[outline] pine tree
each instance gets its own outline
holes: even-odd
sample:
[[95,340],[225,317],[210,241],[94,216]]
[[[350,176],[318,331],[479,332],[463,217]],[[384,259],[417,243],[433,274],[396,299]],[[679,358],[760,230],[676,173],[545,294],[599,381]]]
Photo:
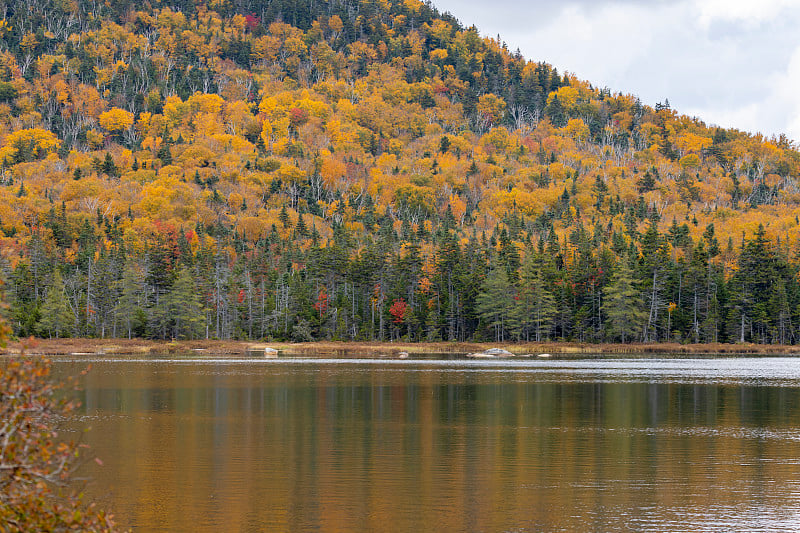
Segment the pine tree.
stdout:
[[552,293],[547,289],[546,282],[542,273],[541,266],[532,253],[526,257],[522,268],[520,297],[517,303],[515,311],[522,328],[525,339],[531,341],[531,331],[535,341],[540,342],[549,335],[556,312],[555,299]]
[[144,274],[134,265],[130,263],[124,268],[122,279],[117,282],[120,297],[115,308],[115,313],[117,321],[124,329],[128,338],[132,338],[136,329],[139,324],[143,310],[141,306],[142,290],[144,283]]
[[287,212],[285,204],[284,204],[281,209],[280,213],[279,214],[279,219],[283,226],[285,228],[290,226],[290,222],[288,212]]
[[514,309],[517,303],[514,297],[515,290],[510,281],[505,267],[495,263],[481,285],[481,290],[477,297],[477,304],[476,309],[479,316],[494,332],[495,341],[500,342],[505,341],[506,333],[515,327]]
[[108,175],[112,177],[116,177],[118,169],[110,153],[106,152],[104,160],[102,164],[102,171]]
[[640,292],[635,286],[633,272],[626,260],[622,261],[618,266],[610,284],[605,289],[605,298],[602,304],[601,309],[606,317],[608,330],[612,337],[620,338],[623,343],[630,340],[642,331],[643,324],[647,318],[647,313],[644,308],[644,302]]
[[783,259],[779,256],[767,238],[763,225],[759,225],[752,239],[744,244],[738,263],[738,268],[729,285],[731,292],[731,309],[728,325],[731,340],[741,342],[748,340],[755,342],[767,342],[774,320],[778,319],[782,311],[770,305],[770,298],[775,296],[779,284],[782,271],[786,270]]
[[63,279],[59,271],[55,270],[52,283],[48,290],[41,309],[41,318],[37,324],[38,330],[52,338],[54,335],[57,339],[63,334],[69,331],[74,322],[74,315],[70,309],[65,292]]
[[549,117],[552,124],[557,127],[562,127],[566,125],[567,121],[567,115],[563,105],[555,93],[552,98],[548,103],[545,109],[545,114]]
[[645,330],[644,341],[658,341],[658,319],[659,311],[666,307],[666,303],[661,296],[664,290],[666,276],[665,271],[669,261],[668,246],[662,235],[658,232],[656,219],[651,218],[648,228],[642,237],[639,279],[647,281],[647,299],[649,303],[649,311]]
[[194,281],[191,271],[186,267],[181,267],[172,288],[165,297],[165,307],[172,324],[173,337],[177,339],[194,339],[202,336],[204,329],[203,325],[205,321],[202,305],[199,300]]
[[295,230],[297,235],[301,237],[308,237],[308,230],[302,215],[301,213],[298,217],[298,221]]
[[101,245],[101,251],[98,259],[94,266],[92,274],[92,283],[97,288],[92,296],[92,317],[95,324],[95,333],[103,338],[110,334],[115,336],[115,325],[114,312],[119,296],[115,281],[119,278],[119,270],[113,258],[106,252],[105,247]]

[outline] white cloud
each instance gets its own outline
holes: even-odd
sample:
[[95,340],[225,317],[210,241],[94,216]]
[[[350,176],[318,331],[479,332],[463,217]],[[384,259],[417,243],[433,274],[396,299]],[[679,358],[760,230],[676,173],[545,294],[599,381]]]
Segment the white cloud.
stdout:
[[635,92],[636,87],[622,87],[618,84],[627,77],[634,65],[645,61],[658,35],[658,29],[665,16],[669,16],[668,10],[661,8],[649,8],[632,5],[604,4],[590,7],[576,4],[565,4],[555,11],[550,19],[534,28],[518,28],[478,27],[485,35],[493,35],[499,33],[512,50],[519,47],[526,56],[534,60],[544,60],[561,70],[571,72],[598,85],[607,85],[616,90]]
[[680,112],[702,118],[706,123],[735,128],[753,133],[762,133],[768,137],[785,133],[791,140],[800,141],[800,100],[798,96],[800,85],[800,46],[794,52],[785,69],[768,77],[768,88],[756,98],[731,105],[724,102],[709,102],[702,106],[691,105],[684,108],[679,108]]
[[566,70],[596,85],[639,95],[644,103],[652,105],[667,98],[679,112],[699,117],[708,123],[771,135],[783,132],[800,141],[800,35],[800,0],[676,0],[672,1],[588,0],[531,0],[524,4],[516,0],[433,0],[438,7],[449,10],[466,25],[475,24],[484,36],[500,36],[512,50],[518,48],[529,59],[548,62],[562,71]]
[[800,45],[795,50],[788,65],[785,73],[778,77],[776,81],[774,94],[775,98],[770,101],[768,105],[777,112],[785,117],[785,131],[788,136],[795,140],[800,141],[800,99],[797,98],[800,93]]
[[749,26],[753,26],[775,18],[784,8],[797,7],[797,0],[791,0],[693,0],[694,8],[698,14],[698,21],[702,27],[707,27],[712,23],[718,20],[736,22],[742,22]]

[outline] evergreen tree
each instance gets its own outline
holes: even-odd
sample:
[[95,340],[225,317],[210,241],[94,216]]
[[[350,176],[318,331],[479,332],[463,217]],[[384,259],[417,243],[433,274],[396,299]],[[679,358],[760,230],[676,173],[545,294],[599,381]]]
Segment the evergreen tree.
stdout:
[[279,219],[283,226],[285,228],[290,226],[290,222],[288,212],[287,212],[285,204],[283,204],[281,210],[279,214]]
[[165,297],[165,307],[172,324],[172,337],[178,339],[192,339],[199,338],[203,335],[205,319],[202,306],[195,288],[194,279],[190,270],[184,266],[179,271],[172,288]]
[[481,285],[481,292],[477,295],[476,309],[479,316],[494,332],[494,341],[499,342],[505,341],[507,332],[515,327],[516,319],[514,311],[517,302],[514,297],[515,289],[509,280],[506,268],[495,262]]
[[647,318],[647,313],[644,309],[644,303],[640,292],[636,287],[632,269],[626,261],[621,261],[609,284],[605,289],[605,297],[601,307],[606,319],[606,324],[611,337],[620,339],[624,343],[634,339],[636,335],[641,333],[644,323]]
[[552,293],[548,289],[541,269],[540,262],[530,253],[522,266],[520,295],[516,308],[517,319],[522,326],[522,333],[526,341],[531,341],[531,333],[533,333],[533,340],[540,342],[549,336],[556,310],[555,299]]
[[143,273],[133,263],[129,263],[124,269],[122,279],[117,282],[120,297],[115,308],[115,314],[118,322],[122,327],[126,335],[129,339],[133,337],[135,333],[141,333],[144,325],[146,321],[142,307],[142,289],[144,284]]
[[554,94],[544,110],[547,117],[549,117],[552,124],[557,127],[562,127],[566,125],[568,118],[562,102],[558,98],[558,96]]
[[51,338],[54,336],[57,338],[70,331],[74,324],[74,315],[70,309],[66,295],[63,279],[59,271],[55,270],[53,274],[53,280],[48,290],[41,308],[41,317],[37,325],[40,332],[47,335]]
[[119,295],[115,281],[119,278],[119,272],[114,260],[101,244],[100,256],[94,266],[92,274],[92,283],[96,288],[92,297],[92,315],[95,326],[95,333],[102,338],[115,334],[112,328],[115,324],[114,312]]
[[665,273],[670,262],[668,249],[668,245],[657,229],[657,221],[652,217],[648,228],[642,237],[639,279],[645,280],[647,289],[646,293],[649,306],[649,311],[643,341],[658,341],[659,311],[667,307],[663,297],[665,286],[666,277]]
[[301,237],[308,237],[308,230],[302,215],[301,213],[298,217],[298,221],[295,230],[297,235]]
[[[728,322],[728,328],[731,340],[741,342],[749,340],[755,342],[768,342],[776,320],[782,316],[785,324],[786,316],[784,296],[779,295],[785,288],[780,289],[782,273],[788,269],[767,238],[764,227],[760,224],[752,239],[745,243],[739,258],[738,267],[729,284],[731,291],[731,310]],[[777,296],[778,308],[771,304],[770,299]]]

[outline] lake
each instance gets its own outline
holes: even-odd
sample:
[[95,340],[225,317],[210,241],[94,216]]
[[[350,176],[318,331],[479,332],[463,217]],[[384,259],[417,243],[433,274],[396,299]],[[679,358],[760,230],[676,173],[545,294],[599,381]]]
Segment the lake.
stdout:
[[83,438],[103,465],[88,460],[78,473],[89,478],[88,495],[113,511],[121,524],[137,531],[660,531],[795,531],[800,529],[800,358],[516,360],[365,360],[216,358],[132,359],[55,358],[55,374],[75,374],[92,363],[79,395],[83,405],[75,425],[90,429]]

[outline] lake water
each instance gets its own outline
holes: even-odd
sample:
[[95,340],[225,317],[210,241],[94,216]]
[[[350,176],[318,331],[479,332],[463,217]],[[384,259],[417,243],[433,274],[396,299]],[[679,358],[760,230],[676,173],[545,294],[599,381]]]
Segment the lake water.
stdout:
[[[800,530],[800,358],[690,359],[419,361],[292,359],[176,359],[168,360],[97,359],[84,380],[79,427],[91,427],[84,438],[103,465],[88,461],[79,473],[90,478],[88,495],[114,511],[120,524],[141,531],[791,531]],[[78,373],[89,360],[55,359],[56,374]]]

